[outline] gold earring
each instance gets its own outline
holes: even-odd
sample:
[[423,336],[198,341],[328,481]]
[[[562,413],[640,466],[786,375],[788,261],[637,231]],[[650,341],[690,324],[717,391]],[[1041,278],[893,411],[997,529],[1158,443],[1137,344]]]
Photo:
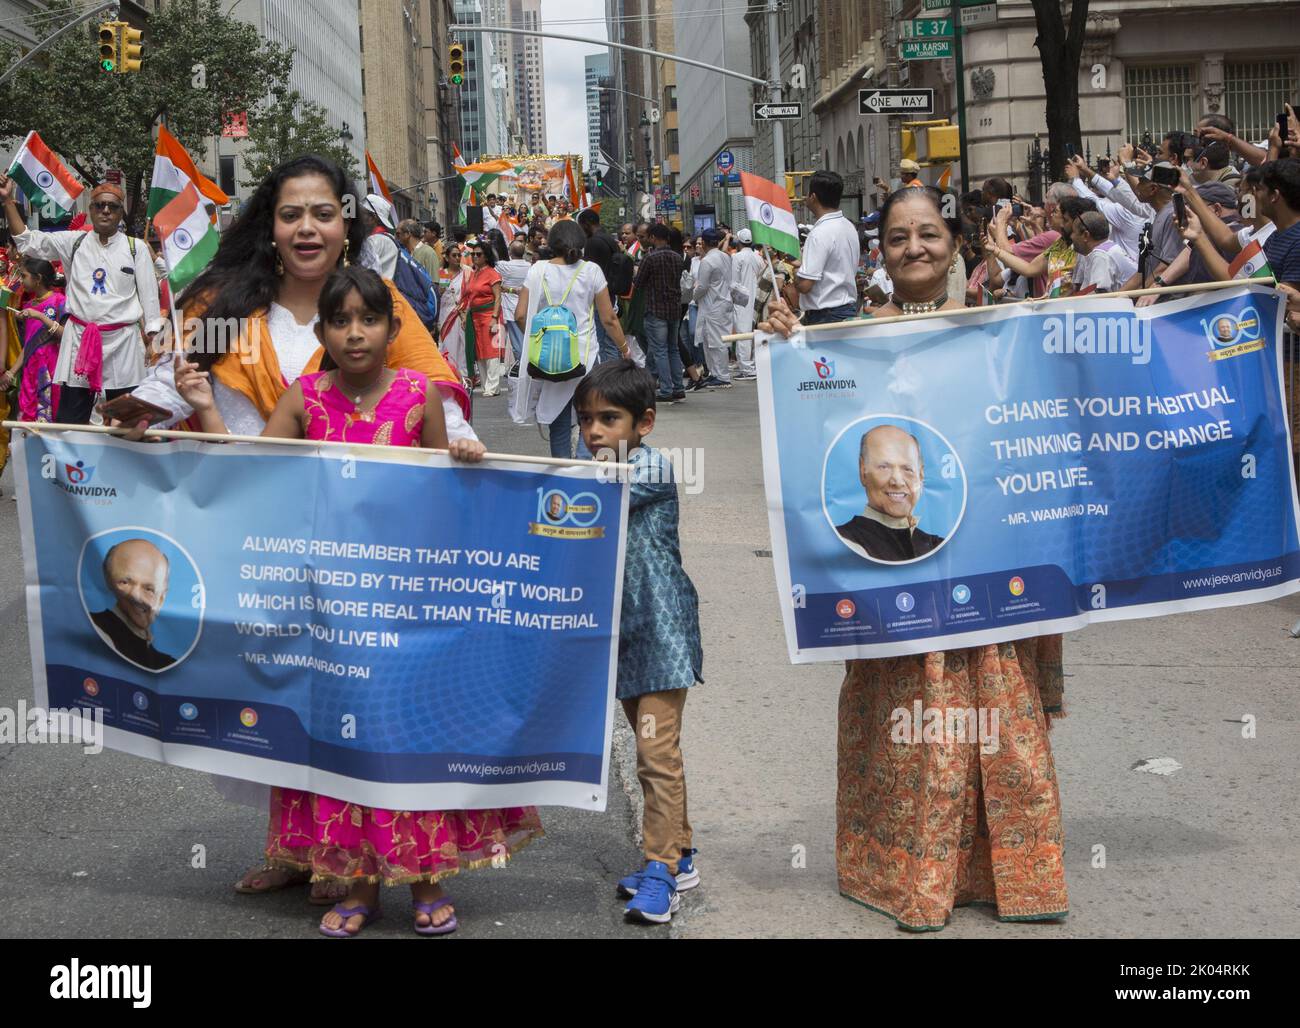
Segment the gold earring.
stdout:
[[345,269],[351,265],[348,258],[350,243],[349,239],[345,238],[345,241],[342,253],[342,265]]

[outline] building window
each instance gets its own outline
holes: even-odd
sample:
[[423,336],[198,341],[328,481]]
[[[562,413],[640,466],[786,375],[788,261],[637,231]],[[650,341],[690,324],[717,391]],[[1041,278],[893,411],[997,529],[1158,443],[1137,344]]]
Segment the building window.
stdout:
[[669,111],[678,111],[678,106],[677,94],[675,84],[667,86],[667,102]]
[[1163,66],[1126,67],[1124,87],[1128,135],[1136,140],[1148,132],[1157,143],[1166,132],[1191,130],[1197,116],[1193,108],[1194,78],[1192,65],[1161,65]]
[[1233,120],[1237,135],[1241,138],[1254,141],[1266,139],[1278,113],[1294,94],[1296,84],[1293,64],[1287,58],[1245,62],[1224,62],[1224,106],[1226,114]]
[[667,129],[666,136],[665,147],[668,153],[673,154],[679,153],[679,138],[677,129]]
[[236,195],[235,176],[235,156],[220,156],[219,161],[219,183],[221,190],[231,196]]

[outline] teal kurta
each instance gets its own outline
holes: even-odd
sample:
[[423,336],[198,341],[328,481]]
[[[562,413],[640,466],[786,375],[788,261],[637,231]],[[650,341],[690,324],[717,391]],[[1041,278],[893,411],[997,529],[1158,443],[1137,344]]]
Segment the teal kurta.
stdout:
[[643,445],[627,457],[632,467],[619,646],[617,698],[627,699],[653,692],[683,688],[702,681],[702,649],[696,589],[682,567],[678,531],[679,512],[677,488],[671,462],[659,451]]

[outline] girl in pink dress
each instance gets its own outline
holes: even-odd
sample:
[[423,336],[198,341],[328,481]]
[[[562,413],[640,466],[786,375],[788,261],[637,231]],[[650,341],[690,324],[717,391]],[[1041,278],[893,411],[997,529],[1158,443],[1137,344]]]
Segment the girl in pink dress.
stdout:
[[25,299],[17,318],[22,327],[22,354],[19,366],[0,376],[0,388],[7,389],[14,378],[19,377],[18,407],[21,420],[31,422],[52,422],[58,405],[59,387],[53,380],[63,326],[61,322],[65,305],[65,295],[58,287],[61,281],[50,261],[28,257],[21,261],[19,274]]
[[[463,811],[398,811],[369,807],[295,789],[275,788],[272,793],[266,854],[269,866],[312,872],[313,881],[341,881],[351,886],[346,897],[321,919],[320,932],[331,937],[350,937],[379,916],[379,885],[410,884],[416,911],[415,930],[421,934],[447,934],[458,926],[450,901],[438,883],[441,878],[484,865],[516,851],[543,833],[535,807]],[[266,424],[263,436],[447,449],[456,460],[479,461],[486,448],[476,440],[458,439],[449,446],[440,401],[425,405],[429,382],[421,372],[385,368],[386,348],[399,329],[388,288],[376,273],[353,265],[333,274],[321,291],[316,331],[327,351],[326,370],[301,376],[284,394]],[[176,388],[199,416],[203,432],[228,433],[214,402],[207,374],[178,358]]]

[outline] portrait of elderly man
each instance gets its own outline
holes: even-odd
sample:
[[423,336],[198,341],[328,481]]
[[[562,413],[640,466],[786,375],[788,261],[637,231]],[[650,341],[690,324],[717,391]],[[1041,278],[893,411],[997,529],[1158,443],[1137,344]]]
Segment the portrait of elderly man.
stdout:
[[867,500],[863,513],[836,527],[839,535],[866,556],[883,562],[901,562],[918,558],[935,549],[943,542],[943,538],[920,530],[914,511],[920,499],[924,483],[924,465],[916,437],[896,426],[882,425],[871,429],[862,436],[859,457],[859,475]]
[[145,539],[130,539],[118,543],[109,549],[104,559],[103,570],[106,585],[117,601],[114,606],[91,615],[91,620],[101,637],[124,659],[149,670],[161,671],[176,663],[176,658],[161,652],[153,646],[153,625],[165,600],[169,581],[169,562],[159,548]]

